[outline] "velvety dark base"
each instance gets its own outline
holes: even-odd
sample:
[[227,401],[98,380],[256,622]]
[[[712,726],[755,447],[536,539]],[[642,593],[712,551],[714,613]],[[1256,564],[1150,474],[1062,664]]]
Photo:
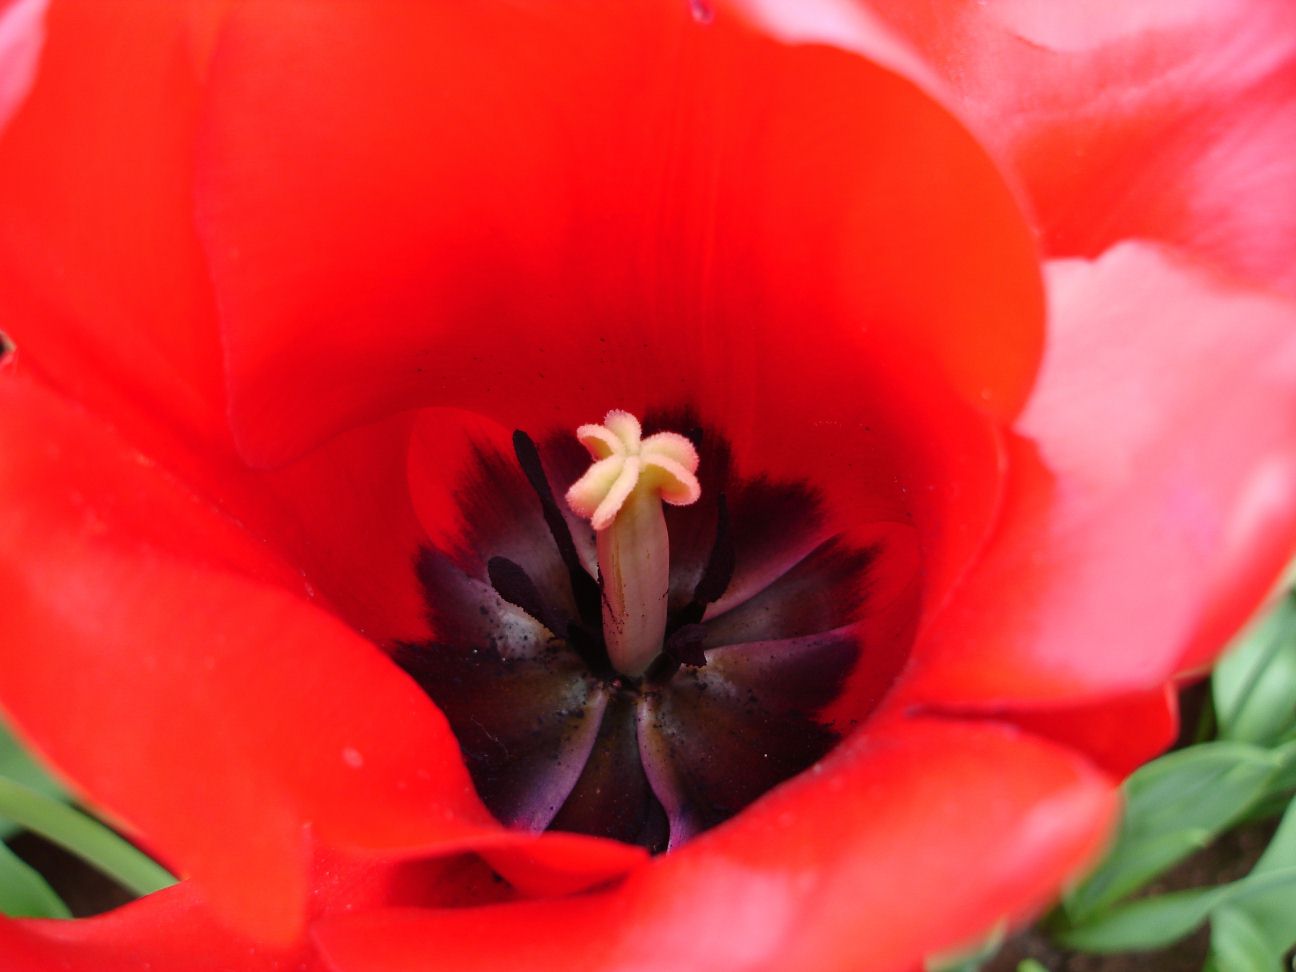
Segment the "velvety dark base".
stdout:
[[860,661],[857,621],[876,551],[850,549],[827,531],[817,497],[803,485],[737,478],[725,442],[683,416],[644,425],[685,431],[699,448],[702,500],[690,507],[666,509],[671,552],[668,628],[660,657],[639,680],[618,675],[610,666],[603,641],[592,528],[566,510],[560,498],[591,461],[569,432],[535,445],[525,434],[514,435],[514,457],[480,447],[475,470],[456,493],[462,510],[462,543],[454,550],[423,549],[417,564],[436,640],[395,646],[392,654],[447,714],[483,802],[512,827],[589,832],[662,851],[733,815],[773,786],[805,770],[831,750],[838,736],[817,718]]

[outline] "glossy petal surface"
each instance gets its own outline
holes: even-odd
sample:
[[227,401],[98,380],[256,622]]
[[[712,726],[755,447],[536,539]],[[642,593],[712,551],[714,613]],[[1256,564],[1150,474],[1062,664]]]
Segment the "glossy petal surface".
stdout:
[[1055,328],[1039,387],[1019,427],[1027,438],[1016,442],[1002,526],[979,564],[916,650],[920,659],[911,695],[938,705],[1080,699],[1155,689],[1185,664],[1200,663],[1254,611],[1290,556],[1296,534],[1296,312],[1291,303],[1237,288],[1150,248],[1130,244],[1095,261],[1058,263],[1050,269]]
[[[1292,241],[1296,234],[1296,56],[1296,7],[1281,0],[1152,0],[1127,5],[1096,0],[1062,3],[1009,0],[988,4],[964,0],[854,0],[908,37],[952,89],[952,100],[1021,181],[1035,211],[1049,255],[1094,257],[1121,239],[1144,238],[1174,244],[1245,277],[1296,294]],[[860,45],[872,43],[862,31]]]
[[44,38],[43,18],[47,0],[8,0],[0,9],[0,131],[27,96],[35,75]]

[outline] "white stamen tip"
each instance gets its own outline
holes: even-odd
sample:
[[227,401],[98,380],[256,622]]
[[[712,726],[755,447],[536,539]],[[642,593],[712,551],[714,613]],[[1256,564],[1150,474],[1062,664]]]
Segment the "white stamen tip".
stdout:
[[583,425],[577,431],[577,437],[595,461],[587,471],[567,492],[566,499],[573,512],[590,519],[596,531],[610,526],[629,497],[637,492],[651,492],[672,505],[690,505],[700,497],[700,485],[695,474],[699,461],[695,447],[685,436],[663,431],[643,439],[641,425],[635,416],[623,410],[608,411],[602,424]]

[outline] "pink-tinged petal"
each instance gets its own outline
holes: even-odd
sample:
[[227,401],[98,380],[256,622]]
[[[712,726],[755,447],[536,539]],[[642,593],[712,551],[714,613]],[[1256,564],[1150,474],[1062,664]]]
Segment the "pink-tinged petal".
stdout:
[[1140,238],[1169,242],[1237,273],[1296,295],[1296,272],[1291,241],[1296,238],[1296,52],[1296,6],[1281,0],[1152,0],[1123,4],[1094,0],[1054,4],[1019,0],[984,4],[968,0],[854,0],[890,23],[920,48],[954,93],[954,103],[1018,176],[1035,209],[1049,255],[1094,257],[1121,239]]
[[[733,821],[635,873],[617,889],[584,897],[465,909],[384,911],[325,921],[315,935],[334,972],[400,972],[425,968],[433,959],[463,972],[533,968],[543,972],[578,967],[592,972],[815,969],[819,972],[902,972],[933,951],[967,944],[1000,920],[1018,921],[1041,906],[1063,881],[1098,852],[1116,814],[1116,797],[1109,781],[1065,749],[993,724],[918,720],[894,725],[846,743],[821,767],[776,790]],[[977,874],[977,894],[968,894],[966,878]]]
[[43,19],[48,0],[5,0],[0,5],[0,132],[27,96],[33,82],[44,38]]
[[[53,2],[45,18],[45,39],[32,89],[0,138],[0,320],[29,368],[37,369],[55,386],[149,443],[194,440],[228,448],[220,348],[210,282],[193,222],[193,147],[204,65],[204,41],[226,3],[185,4],[162,0],[132,0],[128,11],[116,3]],[[26,1],[7,5],[6,23],[39,7]]]
[[1202,662],[1258,606],[1296,547],[1296,304],[1240,288],[1146,246],[1124,245],[1094,262],[1063,262],[1050,267],[1053,335],[1038,389],[1019,426],[1028,439],[1016,442],[1001,527],[984,556],[920,643],[907,697],[945,707],[967,702],[1028,708],[1041,701],[1077,702],[1156,688],[1183,666]]
[[870,60],[898,73],[929,91],[943,92],[945,82],[916,45],[867,5],[856,0],[804,0],[794,5],[778,0],[731,0],[730,6],[740,11],[764,30],[788,42],[835,45],[861,53]]
[[473,792],[453,737],[438,711],[380,650],[291,590],[285,570],[233,524],[87,416],[28,382],[8,374],[0,391],[0,584],[6,609],[0,617],[0,655],[4,656],[0,703],[24,736],[89,799],[145,838],[160,857],[201,886],[217,913],[263,940],[285,942],[300,931],[305,901],[307,829],[330,843],[374,850],[418,845],[429,853],[499,833]]
[[768,387],[767,369],[849,371],[853,388],[949,380],[978,406],[1010,413],[1027,394],[1042,340],[1033,240],[997,170],[959,124],[911,84],[853,55],[821,46],[785,46],[757,33],[729,10],[701,25],[684,4],[574,2],[518,7],[476,3],[371,7],[340,2],[247,4],[234,14],[213,55],[211,109],[204,124],[199,215],[221,301],[237,432],[246,457],[276,463],[343,426],[412,405],[444,404],[488,410],[511,428],[529,421],[572,428],[614,404],[644,414],[647,406],[691,402],[738,424],[783,415],[787,379]]

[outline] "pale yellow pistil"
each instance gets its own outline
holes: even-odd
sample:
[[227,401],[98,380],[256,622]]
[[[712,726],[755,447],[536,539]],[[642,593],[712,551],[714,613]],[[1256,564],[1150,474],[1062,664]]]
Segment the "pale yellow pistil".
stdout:
[[693,444],[682,435],[663,431],[643,439],[640,422],[626,411],[612,410],[601,425],[582,425],[575,434],[596,461],[566,493],[567,504],[580,516],[589,518],[596,532],[602,599],[604,638],[612,665],[620,672],[633,678],[642,674],[661,651],[666,628],[669,575],[669,541],[661,502],[685,506],[698,500],[701,491],[696,475],[698,456]]

